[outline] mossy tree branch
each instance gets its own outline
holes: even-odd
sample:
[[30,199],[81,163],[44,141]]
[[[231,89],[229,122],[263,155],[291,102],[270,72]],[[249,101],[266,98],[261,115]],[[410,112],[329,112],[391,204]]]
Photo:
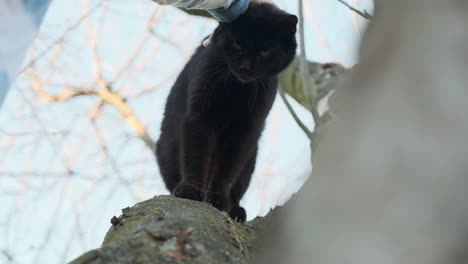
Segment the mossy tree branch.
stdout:
[[71,264],[87,264],[110,263],[117,264],[130,263],[134,264],[143,263],[180,263],[183,259],[187,263],[195,264],[218,263],[248,263],[251,252],[256,250],[257,241],[265,232],[268,225],[268,217],[254,220],[243,225],[230,219],[228,215],[217,210],[209,204],[168,196],[159,196],[137,204],[130,208],[123,209],[120,217],[114,217],[111,221],[113,225],[107,233],[101,248],[90,251],[72,261]]

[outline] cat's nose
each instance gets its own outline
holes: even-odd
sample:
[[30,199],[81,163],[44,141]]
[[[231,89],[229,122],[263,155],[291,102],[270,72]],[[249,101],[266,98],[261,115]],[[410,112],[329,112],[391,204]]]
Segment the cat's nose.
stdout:
[[251,66],[250,62],[246,59],[243,59],[239,68],[240,72],[246,74],[253,72],[251,70]]

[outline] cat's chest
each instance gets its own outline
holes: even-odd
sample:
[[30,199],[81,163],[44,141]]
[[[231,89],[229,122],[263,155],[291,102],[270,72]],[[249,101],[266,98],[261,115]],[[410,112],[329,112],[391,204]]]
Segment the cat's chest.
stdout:
[[206,109],[209,113],[217,115],[220,114],[227,116],[237,116],[250,115],[262,112],[263,108],[266,107],[266,102],[270,96],[268,91],[257,86],[253,85],[229,85],[231,86],[218,87],[211,96],[204,99],[208,101],[208,108]]

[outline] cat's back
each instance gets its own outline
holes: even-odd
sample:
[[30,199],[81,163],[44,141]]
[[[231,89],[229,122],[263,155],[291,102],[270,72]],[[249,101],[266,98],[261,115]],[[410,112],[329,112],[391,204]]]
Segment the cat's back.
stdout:
[[186,108],[186,103],[188,92],[188,88],[190,84],[191,80],[193,80],[195,76],[197,67],[201,66],[206,59],[207,55],[207,49],[201,45],[196,48],[193,54],[187,62],[182,70],[178,76],[170,91],[166,104],[166,116],[170,113],[181,113],[185,112]]

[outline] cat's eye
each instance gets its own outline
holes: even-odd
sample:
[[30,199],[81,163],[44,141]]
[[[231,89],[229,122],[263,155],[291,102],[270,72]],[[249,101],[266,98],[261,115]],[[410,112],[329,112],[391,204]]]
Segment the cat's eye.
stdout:
[[269,56],[270,54],[271,56],[271,51],[269,50],[264,50],[259,52],[260,56],[265,57]]

